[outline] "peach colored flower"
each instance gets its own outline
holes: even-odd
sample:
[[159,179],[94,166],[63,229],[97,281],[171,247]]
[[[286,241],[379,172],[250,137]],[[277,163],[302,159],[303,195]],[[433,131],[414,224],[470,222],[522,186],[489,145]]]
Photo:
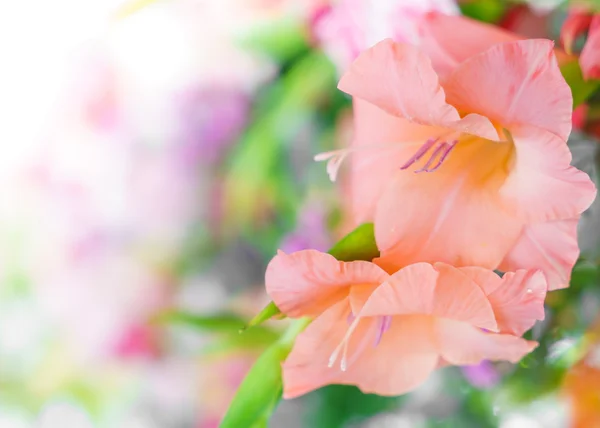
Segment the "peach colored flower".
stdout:
[[417,263],[406,267],[391,275],[373,263],[363,261],[341,262],[330,255],[313,250],[305,250],[288,255],[281,252],[270,262],[266,274],[267,292],[282,311],[290,317],[314,317],[314,321],[297,338],[293,349],[283,366],[284,398],[293,398],[327,384],[354,384],[365,392],[383,395],[398,395],[413,389],[426,380],[432,370],[445,365],[473,365],[485,360],[505,360],[516,362],[538,345],[519,337],[544,315],[543,304],[546,292],[546,284],[542,273],[522,270],[506,274],[501,278],[492,271],[476,267],[457,268],[443,263]]
[[583,9],[574,8],[569,14],[563,25],[561,32],[561,42],[567,52],[570,53],[576,38],[587,30],[588,34],[586,42],[583,49],[580,54],[579,61],[583,75],[585,79],[600,79],[600,14],[592,14]]
[[376,262],[391,271],[415,262],[443,262],[458,266],[474,266],[511,271],[522,268],[544,270],[551,289],[568,286],[570,271],[579,254],[576,238],[577,219],[595,198],[595,188],[588,176],[570,165],[571,157],[566,141],[571,129],[572,99],[570,90],[558,69],[552,43],[547,40],[522,40],[503,42],[505,34],[500,32],[483,40],[483,32],[475,32],[468,43],[462,43],[470,27],[451,27],[458,18],[430,15],[424,48],[432,57],[413,46],[384,40],[362,54],[341,79],[339,88],[353,96],[355,113],[355,141],[350,149],[319,155],[316,160],[329,159],[328,170],[333,179],[343,158],[353,152],[352,179],[355,222],[374,221],[376,239],[382,255]]

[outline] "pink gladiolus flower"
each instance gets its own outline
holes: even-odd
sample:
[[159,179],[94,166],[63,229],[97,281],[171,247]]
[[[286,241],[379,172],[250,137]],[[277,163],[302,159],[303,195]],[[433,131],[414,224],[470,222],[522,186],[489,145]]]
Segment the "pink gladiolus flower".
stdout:
[[376,265],[367,261],[341,262],[330,255],[313,250],[305,250],[288,255],[281,252],[270,262],[266,274],[266,288],[272,299],[284,313],[293,318],[306,316],[316,318],[297,338],[293,349],[283,366],[284,398],[293,398],[327,384],[356,384],[362,391],[382,395],[397,395],[407,392],[424,382],[433,370],[444,365],[474,365],[486,360],[505,360],[516,362],[538,345],[519,337],[544,315],[543,304],[546,292],[546,283],[542,273],[522,270],[506,274],[501,278],[493,272],[479,267],[456,268],[445,263],[418,263],[410,265],[391,275]]
[[422,47],[430,56],[413,46],[385,40],[361,54],[341,80],[338,87],[353,96],[355,113],[355,139],[351,148],[316,156],[317,160],[329,159],[328,170],[333,179],[343,158],[353,153],[352,180],[355,222],[374,221],[376,239],[382,255],[376,262],[390,271],[418,262],[443,262],[458,266],[476,266],[507,271],[519,269],[541,269],[547,276],[550,289],[568,286],[570,272],[579,254],[576,238],[578,216],[594,201],[596,190],[588,176],[570,165],[571,157],[566,141],[571,129],[572,100],[571,93],[558,68],[551,41],[545,40],[525,40],[507,41],[505,32],[487,33],[475,27],[472,35],[466,34],[472,24],[458,25],[464,19],[431,14],[424,26],[427,36]]
[[573,45],[577,37],[587,30],[588,34],[587,40],[583,49],[581,52],[579,60],[583,75],[585,79],[600,79],[600,14],[591,14],[584,10],[574,9],[569,15],[565,21],[561,31],[561,42],[567,53],[571,53]]
[[315,37],[335,63],[340,71],[344,71],[360,53],[384,38],[390,37],[399,42],[417,43],[419,39],[419,23],[423,15],[432,11],[437,11],[450,14],[457,14],[459,10],[454,0],[341,0],[319,10],[313,26]]

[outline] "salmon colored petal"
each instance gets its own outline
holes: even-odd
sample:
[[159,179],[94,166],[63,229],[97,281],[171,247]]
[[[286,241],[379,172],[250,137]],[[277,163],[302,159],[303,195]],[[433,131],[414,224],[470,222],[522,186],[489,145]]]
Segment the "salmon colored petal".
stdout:
[[438,342],[441,356],[447,361],[455,365],[475,365],[484,360],[490,360],[494,361],[505,360],[516,363],[536,348],[538,344],[512,335],[505,334],[487,333],[467,323],[452,320],[438,319],[437,324]]
[[572,269],[579,256],[579,249],[577,241],[577,227],[578,219],[567,220],[533,224],[525,227],[519,240],[500,265],[499,269],[505,271],[513,271],[519,269],[539,269],[545,274],[549,290],[553,290],[568,287]]
[[492,269],[496,268],[517,240],[521,232],[523,222],[504,210],[496,191],[478,183],[470,174],[472,167],[471,156],[461,156],[460,142],[454,152],[439,170],[429,174],[415,174],[408,171],[398,174],[388,185],[378,204],[375,219],[375,236],[382,256],[374,261],[389,272],[418,261],[434,262],[439,261],[458,266],[480,266]]
[[600,79],[600,15],[595,15],[592,21],[587,40],[581,53],[579,60],[583,75],[585,79]]
[[481,287],[491,304],[496,317],[500,333],[506,333],[520,336],[532,327],[537,320],[543,320],[545,315],[544,304],[547,288],[545,277],[541,271],[533,271],[519,270],[515,272],[507,272],[502,278],[492,271],[477,267],[459,268],[462,273],[468,276]]
[[452,128],[457,131],[467,132],[487,138],[496,139],[498,134],[487,118],[476,115],[470,115],[462,119],[455,108],[445,102],[445,96],[428,57],[413,46],[394,42],[389,38],[365,51],[353,62],[348,72],[342,76],[337,88],[351,95],[371,103],[392,115],[405,118],[417,124]]
[[595,186],[587,174],[570,165],[571,155],[565,142],[552,134],[533,127],[518,127],[511,130],[516,152],[511,170],[506,180],[500,189],[500,193],[506,205],[506,209],[530,223],[574,218],[587,209],[595,199],[596,193]]
[[375,290],[361,311],[360,316],[390,316],[412,314],[420,314],[429,315],[468,322],[479,327],[491,330],[497,330],[497,325],[494,313],[489,301],[477,283],[454,267],[441,263],[437,263],[433,266],[427,263],[417,263],[401,269]]
[[439,355],[434,341],[433,318],[421,315],[407,315],[395,317],[391,320],[390,328],[384,332],[376,346],[371,342],[367,348],[345,374],[343,382],[357,385],[365,393],[372,393],[384,396],[393,396],[405,393],[417,387],[424,382],[438,365]]
[[351,157],[352,167],[350,171],[352,207],[355,220],[357,224],[373,221],[376,204],[385,187],[383,185],[414,152],[419,146],[413,143],[422,144],[428,139],[432,137],[432,128],[412,123],[405,119],[391,115],[378,107],[359,98],[354,98],[353,104],[354,116],[354,133],[353,148],[363,147]]
[[431,59],[434,68],[439,75],[443,76],[448,74],[461,63],[467,59],[484,51],[496,44],[518,40],[519,38],[516,34],[505,31],[497,27],[464,17],[446,15],[439,13],[429,13],[422,22],[421,29],[421,48]]
[[432,324],[429,319],[417,316],[398,317],[398,320],[392,320],[391,328],[382,335],[377,342],[378,319],[372,318],[360,319],[348,342],[345,372],[341,368],[343,349],[338,353],[337,357],[330,366],[331,357],[339,347],[350,326],[349,318],[350,309],[346,301],[335,305],[314,320],[296,339],[293,349],[283,365],[284,399],[293,398],[329,384],[345,384],[356,385],[365,392],[371,392],[383,395],[399,395],[421,384],[437,366],[438,356],[432,338]]
[[288,255],[280,251],[271,261],[267,267],[265,281],[267,292],[282,312],[291,317],[300,317],[304,316],[315,317],[332,305],[347,297],[351,286],[367,284],[377,285],[383,282],[388,276],[382,269],[371,263],[363,261],[345,262],[338,261],[331,255],[314,250],[303,250]]
[[[338,366],[330,368],[328,364],[331,355],[341,342],[349,327],[350,308],[347,301],[342,301],[327,309],[319,316],[302,332],[297,336],[292,350],[282,366],[283,382],[283,396],[287,399],[296,397],[331,383],[339,383],[342,373]],[[357,350],[353,341],[350,356],[354,360],[354,354]],[[355,338],[359,337],[358,333],[365,334],[363,330],[355,332]],[[367,328],[365,324],[359,328]]]
[[569,13],[562,26],[560,36],[561,43],[567,53],[571,54],[574,41],[587,30],[591,23],[592,17],[589,13],[582,11],[576,11]]
[[484,52],[465,61],[457,67],[444,83],[444,87],[448,102],[459,109],[484,115],[493,121],[510,130],[515,125],[531,125],[551,132],[564,141],[568,138],[571,128],[572,100],[571,90],[559,70],[551,41],[538,39],[517,41],[495,45]]

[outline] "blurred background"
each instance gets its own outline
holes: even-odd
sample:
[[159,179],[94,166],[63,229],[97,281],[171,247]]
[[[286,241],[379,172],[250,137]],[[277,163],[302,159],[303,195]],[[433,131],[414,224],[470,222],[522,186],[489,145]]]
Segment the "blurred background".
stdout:
[[[0,428],[216,428],[242,378],[258,354],[275,339],[286,322],[274,322],[238,335],[239,328],[268,302],[263,286],[264,268],[279,247],[288,252],[312,247],[324,251],[348,231],[342,187],[329,182],[324,165],[313,162],[313,155],[345,145],[352,135],[351,101],[336,89],[337,79],[357,52],[386,37],[416,43],[416,18],[428,10],[467,15],[531,37],[557,38],[568,7],[556,1],[520,2],[499,1],[353,0],[85,0],[22,1],[0,3],[0,134],[3,139],[0,176]],[[600,296],[598,264],[600,229],[600,206],[597,202],[584,216],[580,226],[582,258],[575,269],[571,288],[550,294],[546,320],[528,334],[542,345],[518,365],[486,363],[476,367],[442,369],[417,391],[395,399],[366,395],[351,387],[332,386],[279,406],[270,426],[291,428],[380,427],[600,427]],[[571,144],[576,165],[596,179],[600,98],[593,96],[577,112]]]

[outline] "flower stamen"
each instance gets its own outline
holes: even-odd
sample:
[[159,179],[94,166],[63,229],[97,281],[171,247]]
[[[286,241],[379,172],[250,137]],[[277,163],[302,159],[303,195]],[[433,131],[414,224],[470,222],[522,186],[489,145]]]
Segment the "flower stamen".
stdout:
[[379,319],[379,324],[378,329],[376,335],[374,346],[376,347],[380,343],[384,333],[391,327],[392,317],[390,316],[384,316],[380,318]]
[[340,371],[347,371],[347,357],[349,341],[352,334],[358,325],[360,321],[360,317],[357,317],[352,323],[344,336],[339,344],[333,352],[330,357],[328,363],[328,367],[331,368],[333,367],[341,351],[342,353],[342,358],[340,364]]
[[[442,165],[458,142],[455,138],[452,142],[444,141],[440,142],[430,155],[424,166],[414,171],[415,173],[428,172],[434,172]],[[414,164],[427,154],[438,141],[440,141],[440,138],[431,138],[425,142],[409,160],[399,168],[405,170]],[[437,158],[437,163],[434,164]]]
[[405,164],[400,167],[401,170],[404,170],[408,168],[423,157],[435,144],[438,140],[437,138],[435,139],[430,139],[425,142],[417,151]]

